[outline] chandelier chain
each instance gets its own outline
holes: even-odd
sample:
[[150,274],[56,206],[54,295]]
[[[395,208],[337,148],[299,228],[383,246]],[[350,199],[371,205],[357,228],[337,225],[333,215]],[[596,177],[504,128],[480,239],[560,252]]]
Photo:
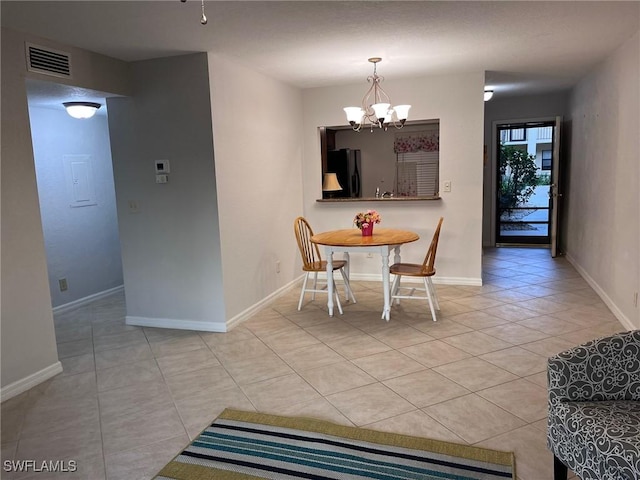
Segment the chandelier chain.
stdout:
[[[207,15],[206,17],[205,10],[205,5],[204,0],[201,0],[201,15],[200,22],[202,25],[206,25],[208,22]],[[179,0],[183,3],[186,3],[187,0]]]
[[202,11],[200,22],[202,25],[206,25],[208,21],[206,16],[205,13],[205,7],[204,0],[201,0],[201,13]]

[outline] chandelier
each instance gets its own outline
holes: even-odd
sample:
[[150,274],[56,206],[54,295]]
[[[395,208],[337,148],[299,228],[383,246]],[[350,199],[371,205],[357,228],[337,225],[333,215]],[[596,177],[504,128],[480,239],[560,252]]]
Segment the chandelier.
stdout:
[[367,60],[374,64],[373,75],[367,77],[367,81],[372,84],[362,99],[361,107],[345,107],[344,109],[349,123],[355,131],[360,131],[363,125],[369,124],[372,132],[375,125],[386,130],[389,124],[399,129],[403,127],[408,116],[408,112],[412,105],[398,105],[391,108],[391,104],[389,96],[385,93],[380,84],[385,78],[377,74],[376,66],[382,59],[378,57],[372,57]]

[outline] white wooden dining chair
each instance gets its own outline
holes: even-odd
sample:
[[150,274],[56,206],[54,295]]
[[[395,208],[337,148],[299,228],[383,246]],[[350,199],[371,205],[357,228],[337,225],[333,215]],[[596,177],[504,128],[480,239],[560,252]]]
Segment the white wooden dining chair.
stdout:
[[[391,302],[395,299],[397,304],[402,299],[427,299],[428,301],[433,321],[437,321],[435,310],[440,310],[436,292],[431,278],[436,274],[435,264],[436,254],[443,217],[441,217],[438,223],[426,255],[422,264],[402,263],[393,264],[390,268],[390,273],[396,276],[391,289]],[[401,286],[401,276],[419,277],[423,278],[424,288],[416,287]],[[425,296],[417,296],[412,294],[416,291],[425,291]],[[401,289],[410,291],[404,295],[399,294]]]
[[[307,292],[312,293],[312,299],[315,300],[315,293],[328,293],[327,284],[318,285],[318,272],[326,272],[327,262],[322,260],[318,246],[310,241],[314,231],[304,217],[298,217],[294,222],[294,229],[298,245],[302,258],[305,275],[299,300],[298,307],[298,311],[301,310],[304,297]],[[333,287],[339,312],[343,315],[343,312],[338,293],[333,276],[333,272],[339,270],[342,276],[345,286],[345,294],[347,301],[350,297],[355,304],[356,301],[350,286],[348,277],[345,272],[346,260],[332,260],[333,268],[331,278],[327,278],[327,282],[333,282]],[[310,274],[314,275],[313,287],[308,289],[307,285]]]

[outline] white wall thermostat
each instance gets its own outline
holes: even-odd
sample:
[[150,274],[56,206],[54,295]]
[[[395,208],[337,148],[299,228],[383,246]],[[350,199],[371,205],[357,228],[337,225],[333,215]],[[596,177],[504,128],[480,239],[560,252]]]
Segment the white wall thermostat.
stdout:
[[155,164],[156,174],[166,174],[170,173],[170,168],[169,161],[167,160],[155,160]]

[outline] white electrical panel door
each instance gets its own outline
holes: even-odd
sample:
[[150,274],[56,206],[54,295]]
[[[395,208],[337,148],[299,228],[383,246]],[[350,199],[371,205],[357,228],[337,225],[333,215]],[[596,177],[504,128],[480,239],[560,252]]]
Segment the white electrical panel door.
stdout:
[[97,201],[95,195],[95,182],[93,174],[91,155],[65,155],[63,158],[67,182],[70,201],[70,207],[80,207],[97,205]]

